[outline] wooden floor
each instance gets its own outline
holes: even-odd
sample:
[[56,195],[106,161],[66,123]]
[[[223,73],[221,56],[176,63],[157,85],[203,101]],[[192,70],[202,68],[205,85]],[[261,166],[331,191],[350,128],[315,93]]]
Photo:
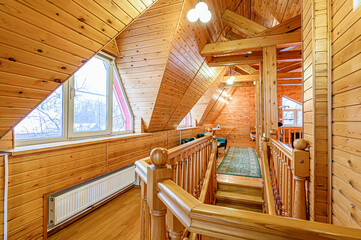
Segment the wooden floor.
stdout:
[[[70,225],[56,233],[48,238],[50,240],[138,240],[140,237],[140,188],[133,188],[111,201],[105,205]],[[217,178],[222,179],[222,181],[238,182],[249,181],[259,181],[261,180],[247,177],[225,175],[221,174],[217,174]],[[220,163],[225,155],[223,149],[220,149],[217,164]],[[237,144],[230,144],[233,146],[241,146]]]
[[48,238],[50,240],[136,240],[140,239],[140,188],[133,188],[111,201],[105,205],[58,232]]

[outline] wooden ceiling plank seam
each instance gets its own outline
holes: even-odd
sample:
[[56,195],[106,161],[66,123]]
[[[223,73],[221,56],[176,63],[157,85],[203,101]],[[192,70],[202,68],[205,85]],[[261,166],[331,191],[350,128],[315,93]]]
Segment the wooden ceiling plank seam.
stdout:
[[23,63],[28,65],[32,65],[38,67],[47,66],[43,69],[46,69],[66,74],[71,74],[77,70],[76,66],[73,66],[68,64],[62,63],[56,60],[50,59],[46,57],[19,49],[0,43],[0,58],[7,59],[10,61],[18,62]]
[[[123,22],[111,14],[104,8],[97,3],[93,1],[85,0],[72,0],[72,1],[80,7],[92,13],[101,20],[112,26],[114,29],[118,31],[126,26]],[[64,0],[60,2],[65,2]],[[66,0],[66,1],[70,1],[71,0]]]
[[0,83],[2,84],[6,84],[10,83],[15,86],[21,87],[25,87],[33,89],[44,90],[51,90],[55,88],[61,84],[59,83],[49,81],[45,81],[37,78],[33,78],[19,75],[11,73],[1,72],[0,70]]
[[78,67],[82,65],[85,59],[79,56],[73,55],[69,53],[54,47],[34,40],[25,36],[20,35],[16,33],[0,27],[0,36],[1,34],[0,42],[9,46],[18,48],[19,49],[42,56],[47,57],[45,58],[51,59],[67,64]]
[[8,0],[4,0],[6,3],[2,5],[2,11],[15,17],[20,19],[25,22],[29,23],[39,28],[49,32],[61,38],[65,39],[69,42],[71,42],[91,51],[97,51],[97,49],[101,48],[101,44],[97,41],[91,40],[85,36],[74,30],[66,26],[55,21],[52,21],[50,17],[46,16],[35,10],[22,4],[15,1]]
[[[94,52],[67,40],[56,35],[52,33],[46,31],[32,24],[17,18],[4,12],[0,15],[0,20],[2,23],[2,27],[9,31],[14,32],[15,29],[20,32],[21,32],[23,36],[53,47],[60,50],[71,54],[71,51],[68,49],[73,49],[76,56],[86,59],[89,55]],[[7,19],[11,19],[8,22]]]
[[98,29],[93,26],[86,23],[84,17],[83,19],[79,19],[75,17],[71,14],[58,7],[57,5],[48,2],[44,0],[30,0],[32,1],[24,0],[18,0],[19,2],[32,9],[40,13],[45,16],[50,16],[50,18],[59,23],[67,27],[70,26],[74,26],[72,29],[77,32],[90,38],[100,43],[104,42],[107,39],[112,38],[105,33],[105,28]]
[[[85,8],[70,0],[65,0],[61,1],[55,1],[51,3],[57,6],[57,7],[70,14],[80,21],[81,21],[94,28],[97,29],[105,34],[109,37],[112,38],[117,32],[118,31],[116,27],[109,21],[104,20],[98,16],[99,15],[94,12],[92,12]],[[123,28],[125,24],[121,23],[121,28]]]
[[118,5],[115,1],[97,0],[91,0],[97,3],[100,6],[105,9],[108,13],[112,15],[119,20],[125,25],[129,25],[133,19],[130,15],[131,14],[128,14],[120,7]]

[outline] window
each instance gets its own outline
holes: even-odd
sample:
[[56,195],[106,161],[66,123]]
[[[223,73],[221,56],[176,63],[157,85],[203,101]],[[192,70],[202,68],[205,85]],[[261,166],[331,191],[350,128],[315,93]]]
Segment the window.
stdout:
[[63,85],[55,91],[33,111],[23,120],[15,127],[15,134],[16,140],[30,140],[35,139],[54,138],[58,138],[63,137],[64,121],[62,112],[64,104],[63,101]]
[[120,78],[114,63],[114,59],[104,55],[98,55],[91,59],[68,80],[63,86],[59,88],[52,94],[28,116],[15,127],[15,138],[18,146],[28,144],[28,140],[32,140],[29,144],[43,142],[56,141],[73,138],[100,135],[118,134],[133,131],[133,117],[123,89]]
[[302,105],[298,102],[287,97],[283,96],[282,99],[282,118],[283,126],[286,127],[302,127]]
[[356,10],[361,4],[361,0],[353,0],[353,11],[357,11]]
[[181,122],[178,126],[178,128],[192,127],[192,122],[191,113],[189,112],[186,116]]

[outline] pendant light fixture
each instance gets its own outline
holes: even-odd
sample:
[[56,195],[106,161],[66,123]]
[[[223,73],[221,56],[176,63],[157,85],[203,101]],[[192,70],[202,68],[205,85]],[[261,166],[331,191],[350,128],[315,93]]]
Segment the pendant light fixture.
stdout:
[[196,4],[195,8],[189,10],[187,14],[187,19],[191,22],[195,22],[199,19],[201,22],[206,23],[210,21],[212,17],[212,15],[208,8],[207,4],[204,2],[201,1]]
[[232,74],[232,67],[230,68],[230,72],[229,76],[231,76],[226,80],[228,81],[226,81],[228,85],[232,85],[234,82],[235,78]]

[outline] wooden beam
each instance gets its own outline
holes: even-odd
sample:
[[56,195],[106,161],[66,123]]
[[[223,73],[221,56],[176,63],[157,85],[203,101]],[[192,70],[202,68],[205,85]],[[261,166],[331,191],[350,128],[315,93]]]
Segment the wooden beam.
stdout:
[[[254,74],[250,75],[240,75],[234,76],[234,82],[249,82],[258,81],[259,79],[259,74]],[[222,82],[226,82],[230,77],[231,76],[224,76]]]
[[301,15],[298,15],[294,17],[277,25],[262,32],[256,35],[257,36],[261,36],[274,35],[278,34],[287,33],[297,29],[301,27]]
[[237,65],[236,68],[237,70],[237,68],[240,69],[245,72],[249,74],[258,74],[258,70],[249,65]]
[[228,83],[222,83],[225,89],[226,88],[241,87],[249,87],[254,86],[254,83],[252,82],[236,82],[231,85],[226,84]]
[[268,36],[264,36],[244,39],[230,41],[228,42],[223,42],[207,44],[204,47],[201,52],[201,56],[208,56],[224,54],[229,53],[235,53],[249,49],[253,50],[255,49],[259,49],[263,47],[272,46],[280,44],[299,43],[301,42],[301,32],[294,32],[290,33]]
[[[208,61],[208,66],[212,67],[221,66],[242,65],[254,64],[258,64],[261,60],[262,62],[263,56],[262,51],[256,51],[250,54],[234,55],[230,56],[216,57],[211,58],[209,62]],[[302,61],[302,52],[298,50],[296,51],[292,51],[278,52],[277,55],[277,61],[280,62],[289,62]]]
[[231,40],[235,40],[244,39],[239,35],[230,30],[226,35],[226,37],[225,35],[226,39]]
[[240,64],[247,64],[245,65],[252,64],[258,64],[261,60],[262,62],[262,53],[260,52],[256,52],[258,53],[250,54],[234,55],[230,56],[218,57],[214,57],[208,62],[208,66],[210,67],[225,66],[230,66]]
[[227,9],[226,9],[222,16],[222,21],[226,24],[250,36],[254,36],[266,30],[267,30],[267,28],[243,16],[231,11]]
[[302,62],[295,62],[288,65],[284,66],[277,66],[280,67],[277,71],[283,73],[285,73],[296,70],[297,69],[302,68]]
[[[302,78],[302,72],[294,72],[290,73],[277,73],[277,79],[278,81],[291,80],[301,80]],[[258,81],[259,79],[259,73],[257,72],[258,73],[247,75],[240,75],[234,76],[234,82],[239,82]],[[230,77],[231,76],[224,76],[222,80],[222,82],[226,82]]]

